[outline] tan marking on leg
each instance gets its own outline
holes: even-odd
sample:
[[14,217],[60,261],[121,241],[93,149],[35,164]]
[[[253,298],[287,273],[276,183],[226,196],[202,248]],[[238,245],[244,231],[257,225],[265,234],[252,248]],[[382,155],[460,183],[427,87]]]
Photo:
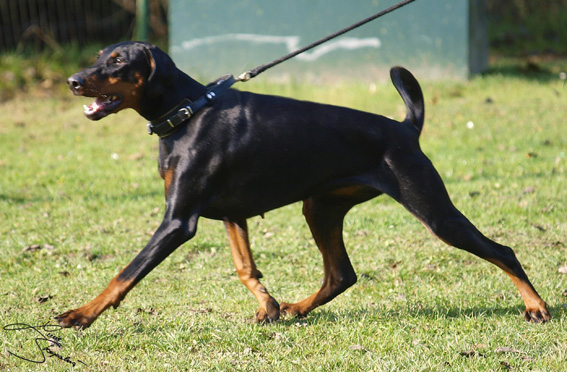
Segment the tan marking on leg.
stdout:
[[519,291],[522,298],[525,304],[526,308],[524,315],[527,321],[544,322],[551,318],[550,314],[545,303],[530,283],[516,276],[511,269],[498,260],[490,258],[486,260],[502,269],[511,279]]
[[262,277],[255,265],[250,248],[246,221],[240,222],[234,222],[225,219],[224,222],[228,234],[231,250],[232,258],[240,280],[250,291],[256,297],[260,304],[260,308],[255,316],[259,322],[274,321],[279,318],[279,305],[262,284],[257,280]]
[[282,303],[280,309],[283,314],[295,316],[305,316],[314,309],[330,301],[349,287],[355,283],[349,283],[343,288],[344,284],[342,274],[338,264],[345,261],[344,250],[344,244],[342,238],[342,227],[336,227],[330,231],[326,231],[324,236],[315,230],[312,230],[313,234],[323,256],[324,270],[324,277],[322,286],[314,294],[295,303]]
[[[335,209],[324,204],[317,207],[315,202],[311,199],[304,200],[303,212],[308,223],[316,243],[322,255],[324,267],[324,279],[321,288],[310,296],[296,303],[282,303],[280,307],[281,314],[304,316],[317,307],[330,301],[356,282],[356,275],[352,267],[345,248],[342,235],[343,229],[343,217],[350,208]],[[352,193],[356,188],[348,191],[349,197],[358,194]],[[345,197],[347,194],[341,193]]]
[[150,52],[150,75],[154,73],[156,69],[156,64],[155,60]]
[[169,190],[170,186],[175,174],[175,170],[173,167],[169,167],[165,172],[159,172],[162,173],[162,177],[164,180],[165,193],[165,197],[167,198],[169,194]]
[[119,275],[112,279],[112,280],[106,288],[94,299],[85,305],[77,309],[71,310],[64,313],[57,317],[59,324],[63,327],[70,327],[87,328],[96,320],[99,315],[111,306],[115,308],[118,307],[121,301],[134,286],[133,280],[124,280],[119,279]]

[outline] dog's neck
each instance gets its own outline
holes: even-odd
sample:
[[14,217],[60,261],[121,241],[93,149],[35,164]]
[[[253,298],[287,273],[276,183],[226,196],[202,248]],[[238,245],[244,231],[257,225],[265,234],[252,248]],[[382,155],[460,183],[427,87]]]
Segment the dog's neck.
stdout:
[[233,76],[229,74],[223,76],[206,86],[206,93],[197,99],[191,100],[187,98],[183,99],[180,104],[176,106],[166,114],[156,120],[149,121],[147,124],[148,134],[156,134],[161,138],[169,136],[179,129],[183,125],[189,122],[192,116],[199,112],[203,108],[213,103],[213,102],[236,82]]
[[156,94],[151,94],[152,98],[143,104],[139,112],[146,120],[151,121],[159,118],[169,112],[183,101],[188,99],[194,101],[203,96],[206,92],[206,87],[178,69],[177,76],[173,80],[172,84]]

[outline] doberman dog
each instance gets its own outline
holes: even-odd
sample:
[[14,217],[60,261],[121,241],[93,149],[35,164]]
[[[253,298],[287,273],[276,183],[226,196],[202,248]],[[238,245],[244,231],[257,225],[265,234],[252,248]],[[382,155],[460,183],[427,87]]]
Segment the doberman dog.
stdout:
[[[70,77],[67,84],[75,95],[95,97],[96,101],[84,109],[88,119],[97,120],[127,108],[132,108],[149,121],[150,128],[159,128],[159,172],[165,183],[166,210],[162,223],[143,250],[110,283],[97,297],[82,307],[68,311],[56,318],[61,326],[86,328],[110,306],[117,307],[129,291],[154,268],[177,248],[195,235],[199,216],[224,221],[228,235],[232,257],[240,280],[261,303],[255,319],[260,322],[276,321],[283,314],[304,316],[315,308],[328,302],[354,284],[357,278],[346,251],[342,235],[344,215],[354,206],[384,193],[396,200],[423,223],[429,231],[448,244],[467,251],[497,265],[513,280],[525,303],[524,319],[543,323],[551,318],[547,307],[532,285],[512,249],[488,239],[453,205],[438,173],[420,148],[419,139],[424,120],[424,101],[420,86],[410,72],[400,67],[391,68],[391,77],[407,108],[406,118],[400,122],[374,114],[342,107],[227,89],[207,88],[178,69],[168,55],[154,45],[138,42],[123,42],[108,47],[101,51],[94,65]],[[324,278],[321,288],[314,294],[296,303],[278,303],[258,280],[262,277],[252,258],[246,220],[297,201],[303,201],[303,213],[323,258]]]

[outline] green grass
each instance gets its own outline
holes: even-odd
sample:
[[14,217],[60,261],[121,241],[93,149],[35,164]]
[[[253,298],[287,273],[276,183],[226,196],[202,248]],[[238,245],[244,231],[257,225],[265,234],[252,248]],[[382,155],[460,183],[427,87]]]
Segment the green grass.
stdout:
[[[228,371],[332,371],[505,371],[562,371],[567,369],[566,304],[567,276],[557,269],[567,264],[567,139],[564,122],[566,91],[556,74],[524,76],[507,68],[496,68],[493,73],[465,82],[424,82],[427,116],[420,143],[443,177],[455,204],[489,237],[513,247],[536,288],[549,305],[554,317],[547,325],[528,324],[522,318],[523,303],[511,281],[498,268],[436,240],[409,213],[385,196],[355,207],[345,222],[345,237],[353,265],[360,277],[357,284],[332,302],[312,312],[306,319],[287,319],[262,327],[252,321],[258,303],[237,280],[222,223],[201,219],[197,236],[171,255],[130,293],[117,310],[108,310],[87,331],[63,330],[56,333],[63,343],[60,355],[89,364],[74,369],[98,371]],[[146,134],[144,120],[132,112],[124,112],[94,124],[83,117],[81,105],[87,100],[66,95],[18,94],[0,105],[0,326],[20,322],[37,325],[52,321],[53,316],[89,301],[139,252],[159,223],[164,210],[163,185],[157,173],[157,139]],[[301,215],[301,206],[297,203],[249,221],[256,262],[271,293],[280,301],[296,301],[312,293],[321,284],[322,262]],[[240,88],[346,105],[399,118],[406,112],[391,84],[378,84],[376,91],[363,84],[317,87],[294,84],[283,86],[264,83],[259,79]],[[9,332],[1,330],[0,371],[69,371],[69,365],[52,357],[39,366],[13,357],[7,351],[35,357],[32,331]],[[36,244],[45,248],[32,252],[22,252],[25,247]],[[48,300],[39,304],[35,299],[48,296]]]

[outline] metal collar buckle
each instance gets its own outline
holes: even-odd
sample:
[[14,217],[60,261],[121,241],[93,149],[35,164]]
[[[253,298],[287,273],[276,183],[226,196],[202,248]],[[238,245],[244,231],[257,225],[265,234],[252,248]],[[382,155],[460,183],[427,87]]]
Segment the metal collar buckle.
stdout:
[[193,115],[193,111],[190,106],[185,106],[187,107],[181,107],[183,108],[179,109],[179,112],[182,112],[187,117],[184,119],[188,119]]

